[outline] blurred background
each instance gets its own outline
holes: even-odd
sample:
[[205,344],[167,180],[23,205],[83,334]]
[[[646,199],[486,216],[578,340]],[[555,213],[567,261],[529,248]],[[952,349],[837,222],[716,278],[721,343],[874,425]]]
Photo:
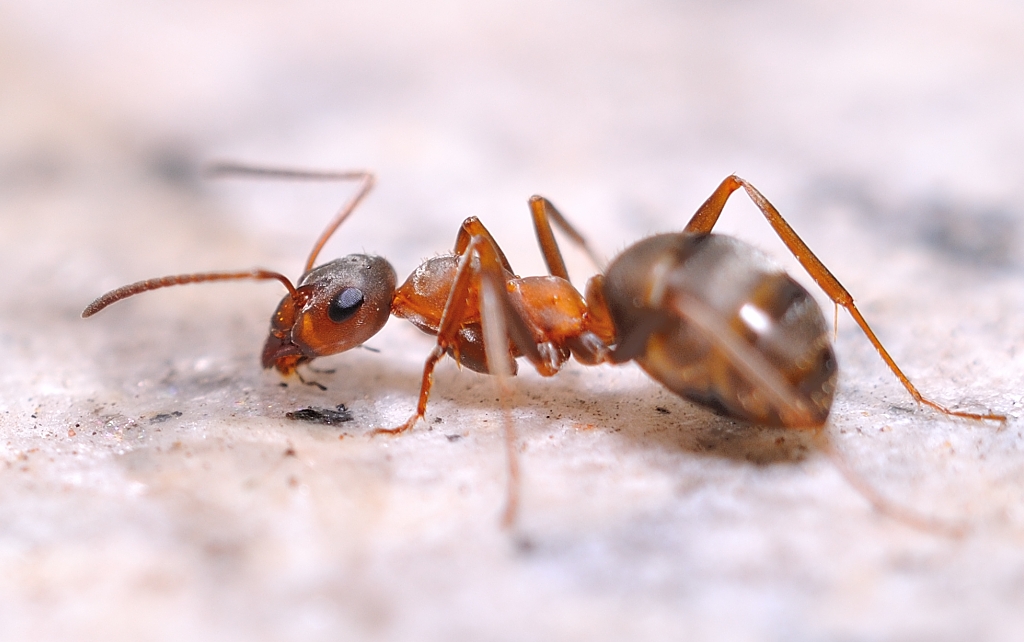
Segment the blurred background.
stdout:
[[[1024,621],[1024,478],[1020,441],[1024,383],[1024,180],[1024,8],[1013,2],[600,1],[596,2],[154,2],[0,2],[0,503],[0,638],[284,639],[610,639],[679,636],[721,639],[1009,639]],[[387,256],[402,279],[426,257],[448,250],[464,217],[481,216],[521,274],[543,273],[525,205],[534,192],[550,197],[609,256],[648,233],[679,229],[724,176],[735,172],[757,185],[852,292],[894,355],[924,392],[944,403],[1011,415],[1006,430],[951,421],[917,409],[852,323],[842,316],[837,345],[844,377],[830,428],[857,468],[898,501],[976,527],[964,541],[920,533],[877,515],[806,442],[775,431],[746,429],[686,405],[631,368],[571,368],[551,381],[523,372],[514,404],[524,450],[524,518],[515,534],[497,527],[504,479],[495,393],[487,379],[442,366],[427,428],[397,440],[369,439],[370,428],[402,422],[412,407],[428,339],[395,320],[365,350],[325,360],[327,395],[259,371],[259,347],[279,292],[266,283],[205,286],[145,295],[82,322],[80,309],[106,289],[161,274],[263,266],[297,276],[311,243],[349,188],[201,178],[202,165],[220,158],[277,166],[373,169],[379,186],[322,257],[365,251]],[[755,209],[738,196],[718,227],[764,248],[810,285]],[[285,411],[345,402],[356,415],[343,431],[288,422]],[[594,268],[569,249],[570,268],[579,286]]]

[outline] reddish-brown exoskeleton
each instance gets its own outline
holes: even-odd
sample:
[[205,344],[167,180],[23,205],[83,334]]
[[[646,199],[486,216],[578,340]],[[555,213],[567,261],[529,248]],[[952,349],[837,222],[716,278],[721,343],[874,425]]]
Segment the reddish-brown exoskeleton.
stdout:
[[[214,168],[214,174],[312,180],[359,180],[359,189],[319,236],[296,286],[280,273],[261,270],[191,274],[144,281],[113,290],[94,301],[82,314],[86,317],[123,298],[151,289],[205,281],[276,278],[289,290],[272,317],[270,331],[262,353],[262,365],[290,376],[302,363],[357,347],[380,330],[391,314],[406,319],[437,339],[425,364],[416,411],[402,426],[374,431],[396,434],[411,429],[425,413],[436,365],[447,353],[462,365],[481,373],[513,375],[516,357],[524,357],[544,376],[554,375],[571,356],[586,365],[635,361],[652,377],[677,394],[728,417],[758,425],[804,429],[821,429],[830,413],[838,370],[822,311],[808,292],[757,250],[737,239],[711,233],[730,194],[743,187],[790,251],[835,304],[846,308],[913,399],[945,414],[977,420],[1006,421],[1002,415],[951,410],[922,396],[891,358],[856,307],[850,294],[801,240],[773,206],[747,181],[728,176],[679,233],[658,234],[631,245],[587,284],[584,297],[572,285],[552,229],[552,221],[600,264],[583,238],[546,198],[535,196],[529,201],[536,233],[550,276],[517,277],[496,241],[475,216],[463,221],[452,252],[428,259],[398,288],[394,268],[385,258],[355,254],[314,267],[321,248],[371,189],[375,179],[369,172],[314,172],[222,165]],[[516,460],[508,426],[510,481],[506,520],[510,520],[516,504]],[[883,504],[870,489],[860,488],[877,506]]]

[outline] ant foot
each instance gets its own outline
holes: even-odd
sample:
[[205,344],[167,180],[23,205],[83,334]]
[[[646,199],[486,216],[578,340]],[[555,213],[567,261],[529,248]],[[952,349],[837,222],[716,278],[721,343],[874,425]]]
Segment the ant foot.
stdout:
[[314,380],[307,380],[296,370],[295,374],[301,383],[305,385],[315,387],[322,391],[327,391],[327,387],[320,383]]
[[411,430],[417,421],[421,418],[420,415],[414,415],[404,424],[395,428],[380,428],[373,430],[370,434],[372,437],[380,434],[397,435]]
[[1005,425],[1008,419],[1005,415],[990,413],[974,413],[949,409],[939,404],[921,397],[920,402],[941,412],[947,415],[964,418],[977,421],[991,421],[998,422]]

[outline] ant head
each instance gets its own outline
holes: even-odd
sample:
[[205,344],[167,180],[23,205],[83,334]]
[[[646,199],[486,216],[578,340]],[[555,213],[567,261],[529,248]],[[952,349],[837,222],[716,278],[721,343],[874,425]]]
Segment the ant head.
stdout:
[[356,254],[332,261],[308,271],[298,284],[294,295],[290,294],[281,301],[271,320],[270,333],[263,349],[262,362],[264,368],[274,367],[283,374],[291,374],[299,364],[315,358],[342,352],[358,346],[378,332],[388,320],[396,287],[396,273],[388,261],[380,257]]

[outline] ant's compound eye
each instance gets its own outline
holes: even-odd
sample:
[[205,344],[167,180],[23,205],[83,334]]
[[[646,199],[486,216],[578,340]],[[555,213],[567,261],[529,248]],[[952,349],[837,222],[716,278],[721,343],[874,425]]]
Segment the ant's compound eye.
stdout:
[[328,315],[331,320],[336,323],[340,323],[351,317],[360,307],[364,301],[364,294],[360,289],[351,287],[341,290],[331,301],[328,310]]

